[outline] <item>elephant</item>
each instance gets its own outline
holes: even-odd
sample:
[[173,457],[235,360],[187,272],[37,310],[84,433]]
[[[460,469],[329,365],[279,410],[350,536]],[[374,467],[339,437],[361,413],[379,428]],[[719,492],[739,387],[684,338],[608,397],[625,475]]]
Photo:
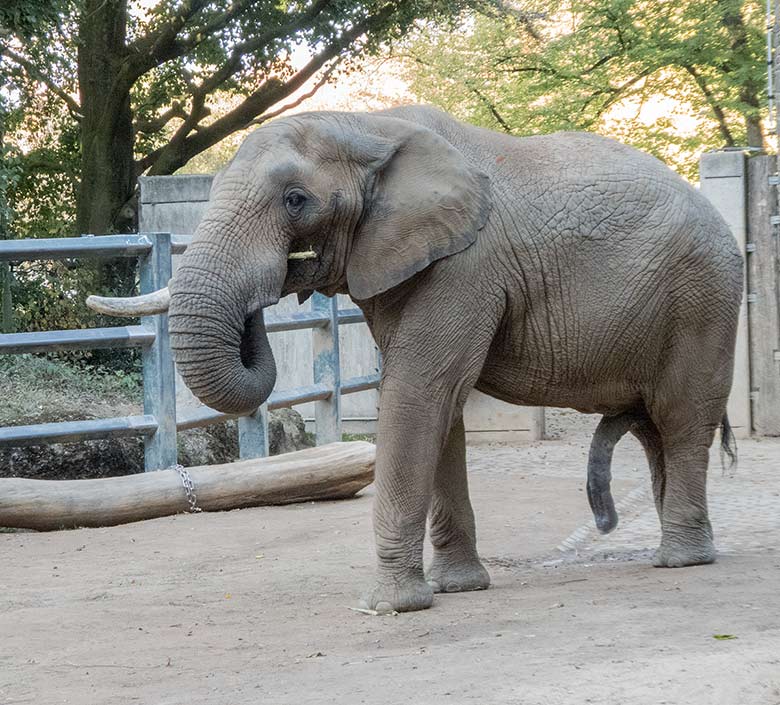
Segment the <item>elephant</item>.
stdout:
[[[743,282],[743,258],[726,223],[702,195],[657,159],[605,137],[576,132],[517,137],[465,124],[430,106],[404,106],[376,112],[312,112],[277,118],[251,133],[213,184],[209,207],[164,297],[169,316],[173,354],[183,379],[201,402],[222,412],[243,413],[256,409],[272,392],[277,371],[264,326],[263,310],[288,294],[349,294],[364,314],[382,357],[373,519],[377,558],[376,580],[361,600],[363,607],[380,613],[430,608],[435,593],[486,589],[491,580],[477,552],[475,521],[468,490],[462,408],[472,388],[513,404],[562,407],[603,415],[590,461],[589,496],[602,531],[617,522],[609,490],[611,447],[629,429],[642,441],[650,465],[662,536],[653,561],[655,566],[676,567],[713,562],[716,556],[705,494],[709,449],[719,425],[729,437],[726,414]],[[434,556],[426,572],[422,562],[427,520]]]

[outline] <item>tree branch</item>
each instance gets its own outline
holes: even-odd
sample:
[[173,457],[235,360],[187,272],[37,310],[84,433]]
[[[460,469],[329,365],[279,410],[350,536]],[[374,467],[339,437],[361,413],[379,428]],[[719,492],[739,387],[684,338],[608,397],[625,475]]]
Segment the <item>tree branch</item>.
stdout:
[[[374,15],[368,17],[343,34],[330,45],[314,56],[308,63],[285,82],[275,79],[268,80],[230,112],[194,133],[182,138],[181,133],[183,127],[176,133],[180,136],[164,147],[151,153],[136,163],[139,174],[147,170],[149,174],[157,175],[173,173],[193,157],[238,130],[245,128],[256,118],[276,103],[288,97],[300,88],[326,64],[334,59],[373,24],[382,22],[393,10],[393,5],[387,4]],[[209,86],[218,86],[219,81],[209,81]],[[205,100],[206,92],[200,90],[201,97]],[[194,131],[194,125],[189,125],[189,130]]]
[[535,26],[533,21],[547,18],[547,13],[529,12],[521,9],[511,0],[490,0],[489,5],[496,9],[498,14],[513,17],[517,22],[521,24],[526,31],[535,41],[542,42],[542,36]]
[[[178,33],[185,24],[179,24],[177,32],[171,33],[173,22],[168,27],[168,31],[157,39],[153,45],[149,46],[150,38],[144,38],[130,46],[130,50],[135,57],[128,69],[127,79],[132,83],[147,72],[168,61],[182,56],[196,47],[200,43],[225,27],[235,18],[252,6],[254,0],[236,0],[226,11],[199,29],[193,29],[187,36],[177,40]],[[314,20],[332,0],[316,0],[310,8],[291,19],[288,23],[269,30],[254,38],[236,45],[225,63],[213,76],[226,74],[218,83],[224,82],[237,70],[244,55],[249,54],[265,46],[273,40],[291,33],[301,26]],[[205,5],[208,0],[190,0]]]
[[269,31],[253,39],[245,41],[234,48],[226,62],[213,74],[202,82],[196,92],[204,94],[210,93],[232,76],[238,69],[244,56],[252,53],[265,46],[274,39],[291,34],[304,23],[313,20],[331,0],[318,0],[307,12],[300,15],[290,23]]
[[498,112],[494,104],[477,88],[469,86],[469,90],[477,96],[477,97],[488,110],[506,133],[512,134],[512,129],[509,125]]
[[[191,19],[207,4],[208,0],[183,0],[180,6],[174,11],[172,19],[157,30],[132,42],[127,48],[128,54],[142,59],[139,63],[157,65],[165,60],[165,55],[176,45],[176,38],[187,22]],[[228,15],[229,11],[222,16]]]
[[714,95],[708,86],[703,76],[691,65],[684,65],[683,68],[691,75],[704,96],[713,113],[718,124],[719,130],[727,146],[734,146],[735,142],[729,128],[725,114],[722,108],[718,103]]
[[[600,94],[608,96],[596,112],[596,118],[600,117],[608,109],[624,96],[626,91],[653,73],[655,70],[647,69],[617,87],[610,86],[606,89],[601,91]],[[586,106],[596,97],[600,93],[596,93],[587,101]]]
[[13,51],[7,47],[0,47],[0,55],[5,55],[24,70],[29,77],[44,84],[65,103],[69,110],[73,115],[75,119],[80,120],[82,116],[81,111],[81,107],[77,101],[38,69],[29,60]]
[[177,117],[186,120],[188,116],[181,103],[176,100],[171,107],[156,118],[143,121],[139,120],[134,125],[134,133],[138,133],[151,134],[159,131],[173,119]]
[[313,96],[328,80],[334,71],[341,62],[341,56],[335,62],[328,67],[321,77],[310,90],[303,94],[293,101],[286,104],[277,110],[263,113],[260,117],[250,121],[246,126],[255,125],[260,125],[267,121],[277,117],[290,110],[296,107]]

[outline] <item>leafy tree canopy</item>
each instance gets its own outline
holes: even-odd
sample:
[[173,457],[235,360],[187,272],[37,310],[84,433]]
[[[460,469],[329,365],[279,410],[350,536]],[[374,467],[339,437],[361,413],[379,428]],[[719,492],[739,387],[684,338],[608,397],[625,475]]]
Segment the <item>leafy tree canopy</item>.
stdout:
[[[79,161],[69,178],[78,183],[76,228],[84,233],[132,228],[134,188],[138,174],[170,174],[229,134],[279,113],[306,82],[323,83],[337,70],[348,70],[355,60],[405,35],[419,18],[438,23],[460,12],[468,3],[455,0],[411,0],[402,3],[373,0],[6,0],[0,9],[0,75],[8,108],[6,132],[19,131],[26,151],[43,145],[54,150],[49,135],[30,134],[28,119],[42,110],[55,121],[67,141],[75,130]],[[226,113],[214,114],[214,97],[227,94],[237,98]],[[300,46],[309,49],[308,62],[296,65],[292,56]]]
[[466,120],[516,134],[534,134],[559,130],[584,129],[610,134],[656,154],[690,177],[695,175],[699,153],[709,148],[743,145],[765,146],[761,118],[766,99],[765,28],[764,4],[750,0],[674,0],[525,0],[514,2],[497,0],[490,9],[463,14],[458,32],[429,28],[409,42],[405,51],[413,90],[423,99],[437,104]]

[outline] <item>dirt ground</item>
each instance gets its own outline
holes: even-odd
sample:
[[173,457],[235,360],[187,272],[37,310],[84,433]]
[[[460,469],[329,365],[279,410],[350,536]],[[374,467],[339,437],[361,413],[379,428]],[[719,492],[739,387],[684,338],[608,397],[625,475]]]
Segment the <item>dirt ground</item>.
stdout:
[[371,489],[348,501],[179,516],[108,529],[0,534],[0,703],[192,705],[419,704],[462,703],[534,705],[577,704],[779,705],[780,689],[780,440],[741,441],[739,470],[724,475],[715,453],[710,478],[711,514],[721,555],[716,565],[672,570],[651,568],[649,556],[659,537],[645,462],[637,445],[627,438],[616,451],[613,486],[621,515],[621,526],[608,538],[596,535],[583,489],[588,419],[573,432],[529,446],[470,448],[471,483],[483,556],[495,584],[486,592],[437,596],[432,610],[410,614],[374,618],[350,610],[372,578]]

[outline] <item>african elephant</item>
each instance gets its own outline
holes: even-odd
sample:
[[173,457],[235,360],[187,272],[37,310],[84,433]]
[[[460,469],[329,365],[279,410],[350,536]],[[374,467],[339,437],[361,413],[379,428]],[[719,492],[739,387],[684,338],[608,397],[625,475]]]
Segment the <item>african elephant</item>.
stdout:
[[[573,133],[518,138],[463,124],[433,108],[409,106],[373,113],[316,112],[278,119],[252,132],[214,184],[210,204],[170,288],[170,327],[175,358],[185,382],[205,404],[224,412],[247,412],[262,403],[274,388],[275,366],[264,327],[263,309],[289,293],[348,293],[363,311],[384,360],[378,428],[374,522],[378,567],[376,582],[364,597],[364,606],[378,611],[423,609],[431,606],[434,592],[484,589],[490,579],[477,554],[474,516],[468,495],[462,407],[472,387],[510,403],[566,407],[605,415],[604,424],[628,414],[632,423],[617,425],[640,436],[651,464],[662,534],[654,565],[671,567],[712,562],[716,558],[706,499],[707,454],[717,427],[725,421],[744,268],[728,226],[703,196],[654,158],[598,135]],[[422,564],[427,517],[434,554],[426,574]],[[317,258],[289,259],[290,253],[311,249]]]

